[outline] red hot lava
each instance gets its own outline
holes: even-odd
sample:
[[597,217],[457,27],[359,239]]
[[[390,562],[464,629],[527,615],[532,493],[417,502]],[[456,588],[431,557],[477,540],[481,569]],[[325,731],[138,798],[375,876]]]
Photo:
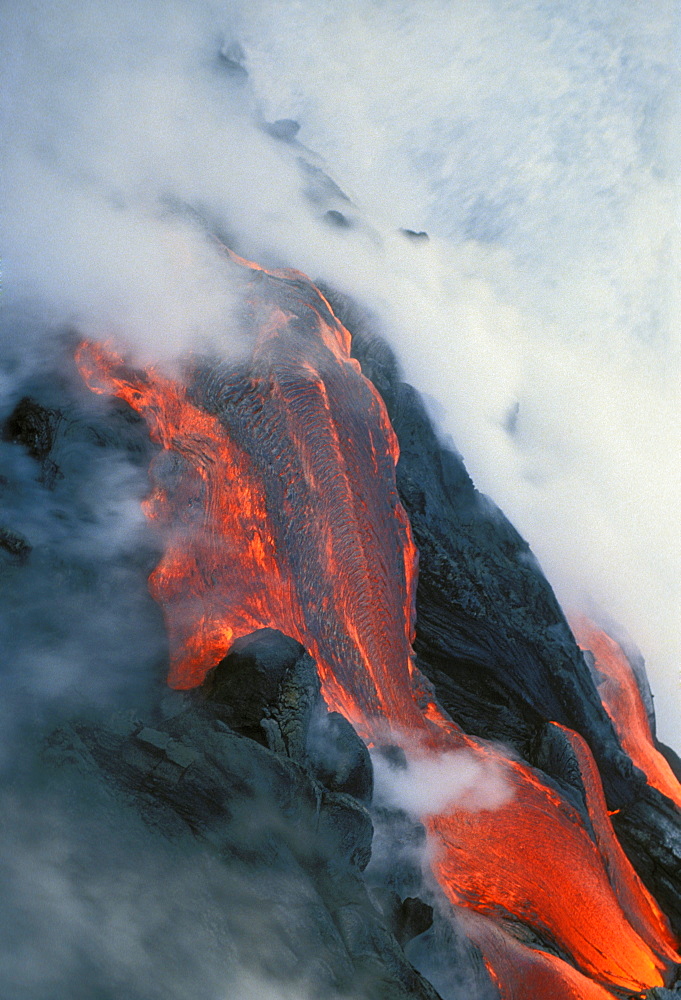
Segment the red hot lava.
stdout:
[[251,318],[256,329],[252,354],[247,363],[193,367],[180,384],[151,368],[135,372],[108,346],[82,343],[76,361],[93,391],[118,394],[144,417],[161,451],[152,468],[154,487],[144,510],[166,529],[166,553],[149,580],[152,593],[164,610],[171,648],[170,686],[196,687],[240,635],[271,626],[299,639],[318,663],[326,704],[345,715],[367,741],[401,743],[411,759],[461,751],[502,777],[506,794],[496,809],[472,809],[464,803],[422,816],[432,839],[432,870],[452,902],[468,911],[468,933],[479,945],[505,1000],[526,997],[530,983],[538,997],[599,999],[608,996],[607,987],[637,990],[661,984],[677,957],[668,924],[620,850],[610,825],[595,764],[584,742],[570,732],[587,790],[592,833],[577,810],[543,782],[538,771],[463,733],[435,704],[413,663],[412,646],[417,556],[407,517],[395,489],[397,442],[381,398],[350,355],[350,336],[317,288],[298,271],[266,271],[230,253],[234,265],[252,274]]
[[599,677],[598,690],[604,707],[611,718],[622,745],[636,766],[643,770],[649,784],[665,795],[681,808],[681,787],[667,761],[656,748],[651,730],[647,712],[633,668],[619,644],[587,618],[581,616],[572,618],[570,622],[573,633],[581,648],[592,653]]

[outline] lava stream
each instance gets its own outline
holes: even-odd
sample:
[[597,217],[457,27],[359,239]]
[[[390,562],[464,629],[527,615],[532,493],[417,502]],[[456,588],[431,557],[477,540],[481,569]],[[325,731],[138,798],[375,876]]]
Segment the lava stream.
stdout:
[[[150,368],[142,372],[129,368],[111,347],[85,342],[76,355],[81,372],[93,391],[115,393],[142,414],[161,449],[152,469],[153,489],[144,510],[165,529],[165,554],[149,580],[152,593],[164,610],[171,648],[170,686],[183,689],[199,685],[237,637],[262,627],[274,627],[302,642],[318,663],[325,702],[348,718],[368,742],[401,742],[409,755],[465,752],[500,771],[509,795],[496,810],[456,808],[423,817],[434,845],[433,870],[452,901],[479,914],[475,938],[508,1000],[521,994],[503,980],[511,966],[553,998],[596,1000],[606,994],[596,983],[635,990],[662,984],[677,957],[667,923],[610,837],[596,769],[580,744],[595,840],[578,811],[542,780],[540,773],[464,733],[441,713],[413,664],[411,649],[417,554],[394,481],[398,444],[381,398],[350,356],[350,337],[312,282],[296,271],[267,272],[230,254],[233,264],[255,274],[250,301],[255,343],[248,363],[190,365],[181,384]],[[534,939],[565,956],[566,961],[519,944],[506,930],[531,927]],[[487,917],[507,929],[497,932]]]
[[593,654],[599,677],[598,689],[604,708],[612,720],[623,747],[636,765],[643,771],[649,784],[665,795],[681,808],[681,787],[667,761],[655,747],[646,709],[633,668],[620,645],[585,616],[575,616],[570,622],[573,633],[581,648]]

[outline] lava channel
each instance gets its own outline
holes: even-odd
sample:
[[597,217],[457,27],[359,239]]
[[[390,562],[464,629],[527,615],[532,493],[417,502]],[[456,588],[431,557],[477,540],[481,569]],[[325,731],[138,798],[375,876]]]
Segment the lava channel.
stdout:
[[647,712],[634,669],[621,646],[605,632],[584,616],[570,617],[570,626],[579,646],[593,655],[598,679],[598,691],[605,709],[612,721],[622,746],[635,764],[646,776],[648,783],[670,799],[681,809],[681,786],[663,755],[656,748]]
[[76,353],[80,371],[93,391],[118,395],[144,417],[160,450],[151,470],[152,492],[145,502],[145,513],[163,528],[166,551],[150,578],[150,590],[163,609],[172,653],[168,684],[181,690],[198,686],[239,636],[264,627],[276,628],[300,641],[318,663],[326,704],[345,715],[368,743],[400,743],[410,759],[462,751],[499,776],[506,793],[495,809],[455,806],[422,817],[431,839],[432,870],[452,902],[471,914],[470,929],[505,1000],[527,995],[527,983],[551,1000],[599,1000],[608,987],[637,991],[664,983],[678,957],[668,924],[611,838],[597,771],[586,747],[579,744],[591,824],[530,766],[507,758],[501,750],[464,734],[438,707],[412,660],[417,554],[394,478],[399,448],[383,402],[350,353],[351,338],[317,288],[299,271],[267,271],[228,252],[233,267],[250,276],[248,313],[254,343],[249,359],[232,362],[189,361],[181,381],[149,367],[142,371],[129,367],[111,345],[84,342]]

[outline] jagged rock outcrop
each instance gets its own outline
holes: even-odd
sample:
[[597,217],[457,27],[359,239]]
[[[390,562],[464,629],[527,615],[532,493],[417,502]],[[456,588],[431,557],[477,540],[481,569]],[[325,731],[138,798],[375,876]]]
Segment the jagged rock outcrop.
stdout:
[[299,642],[274,629],[265,628],[236,640],[226,657],[210,672],[201,688],[202,695],[211,705],[211,710],[222,717],[237,731],[265,745],[274,752],[282,753],[303,766],[330,791],[346,793],[367,804],[372,800],[373,772],[368,750],[349,722],[337,712],[329,712],[322,699],[320,682],[315,664]]
[[266,628],[237,639],[226,656],[208,675],[201,689],[203,695],[217,713],[237,731],[300,763],[305,762],[307,737],[314,716],[321,711],[320,685],[314,663],[300,643],[276,630]]
[[[361,996],[370,1000],[437,1000],[438,994],[406,959],[400,945],[427,928],[427,905],[414,900],[404,903],[397,922],[372,902],[361,874],[370,860],[373,825],[365,805],[342,788],[354,785],[365,799],[370,792],[371,766],[366,749],[353,731],[355,746],[344,726],[334,731],[340,759],[334,769],[332,743],[326,742],[324,756],[316,756],[317,727],[324,721],[315,666],[299,644],[274,630],[263,630],[238,642],[232,654],[215,669],[205,688],[179,698],[175,715],[146,724],[128,717],[106,726],[76,721],[51,734],[46,754],[51,763],[98,776],[120,796],[120,809],[135,809],[158,835],[176,841],[188,838],[222,861],[255,895],[250,902],[239,901],[233,919],[235,940],[248,932],[249,907],[281,915],[272,920],[268,929],[275,952],[285,938],[290,964],[270,971],[282,983],[294,983],[302,971],[308,996]],[[246,925],[239,929],[239,905]]]
[[5,439],[20,444],[25,447],[29,455],[39,463],[41,468],[40,481],[50,489],[57,478],[61,476],[61,471],[51,456],[60,427],[65,419],[59,409],[46,406],[25,395],[17,404],[5,423],[4,434]]

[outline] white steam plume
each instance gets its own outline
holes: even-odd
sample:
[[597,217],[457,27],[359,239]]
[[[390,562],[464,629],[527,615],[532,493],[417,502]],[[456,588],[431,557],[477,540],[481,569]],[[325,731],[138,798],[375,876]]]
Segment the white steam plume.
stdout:
[[[37,303],[50,321],[70,320],[91,336],[123,336],[148,358],[210,343],[232,345],[232,301],[227,270],[206,229],[254,259],[301,268],[370,304],[401,354],[408,378],[434,399],[478,486],[493,496],[529,540],[564,604],[592,603],[625,625],[647,658],[662,738],[678,747],[681,535],[678,526],[680,421],[679,374],[678,87],[679,17],[673,0],[577,0],[573,3],[510,0],[310,3],[257,2],[148,4],[63,1],[3,7],[3,113],[6,142],[3,216],[6,300]],[[295,119],[301,126],[294,142],[273,138],[261,126],[278,119]],[[352,200],[345,201],[296,160],[325,170]],[[327,208],[342,212],[351,226],[333,228],[323,217]],[[430,243],[408,241],[397,229],[429,230]]]
[[406,767],[397,767],[378,753],[372,755],[375,780],[375,800],[378,805],[404,810],[414,819],[419,821],[430,815],[436,815],[456,808],[468,811],[496,810],[512,798],[512,788],[505,779],[502,765],[490,759],[481,759],[469,751],[461,750],[437,754],[410,754],[406,759]]

